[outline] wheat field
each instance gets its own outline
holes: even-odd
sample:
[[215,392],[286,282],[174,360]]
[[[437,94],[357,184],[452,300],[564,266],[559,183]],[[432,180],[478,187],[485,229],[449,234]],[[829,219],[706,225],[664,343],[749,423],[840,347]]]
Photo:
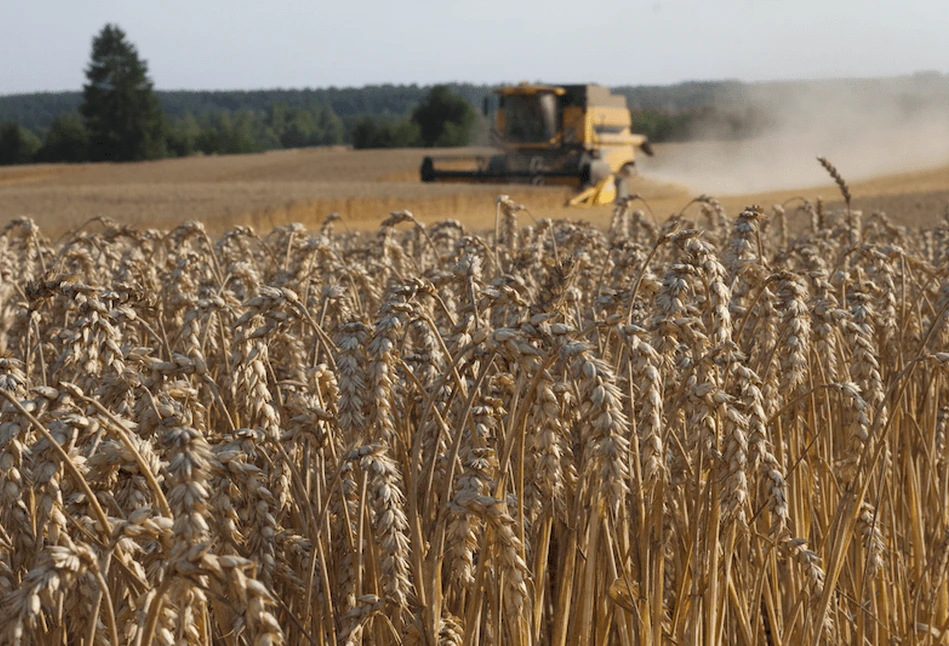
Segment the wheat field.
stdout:
[[911,228],[854,208],[850,188],[830,162],[823,162],[840,191],[839,209],[815,199],[731,212],[704,194],[663,223],[652,220],[638,196],[616,205],[606,226],[537,217],[507,196],[498,197],[483,235],[452,219],[426,225],[408,211],[396,211],[374,232],[341,232],[334,217],[311,229],[283,224],[265,234],[240,225],[213,236],[197,221],[163,231],[98,219],[52,242],[30,218],[12,219],[0,237],[0,642],[11,644],[419,644],[608,645],[949,644],[949,324],[949,213],[932,213],[932,226]]
[[[0,168],[0,222],[28,216],[52,239],[67,234],[92,218],[103,217],[136,227],[171,229],[189,218],[202,222],[213,237],[237,225],[247,225],[263,231],[296,222],[315,230],[331,212],[342,216],[337,228],[341,231],[374,231],[392,210],[410,209],[423,224],[451,218],[480,233],[493,227],[494,212],[490,205],[499,192],[507,194],[519,203],[528,204],[535,219],[585,219],[603,229],[609,225],[612,207],[604,206],[581,210],[563,207],[571,192],[564,187],[475,184],[422,184],[417,173],[423,156],[432,150],[354,150],[335,148],[313,148],[253,154],[186,158],[123,164],[55,164]],[[748,204],[766,205],[822,196],[831,210],[842,206],[835,188],[808,157],[804,171],[790,170],[782,159],[741,141],[656,144],[656,157],[640,159],[643,174],[632,182],[631,190],[645,199],[656,218],[662,220],[679,211],[694,195],[704,192],[716,195],[729,212],[739,213]],[[910,172],[895,163],[886,171],[853,182],[855,207],[868,214],[881,210],[894,215],[906,226],[930,226],[949,198],[949,168],[945,159],[930,168]],[[768,180],[754,190],[698,182],[694,168],[716,169],[719,175],[739,179],[747,175]],[[493,149],[475,147],[444,152],[448,155],[490,155]],[[842,162],[845,172],[855,161],[851,155]]]

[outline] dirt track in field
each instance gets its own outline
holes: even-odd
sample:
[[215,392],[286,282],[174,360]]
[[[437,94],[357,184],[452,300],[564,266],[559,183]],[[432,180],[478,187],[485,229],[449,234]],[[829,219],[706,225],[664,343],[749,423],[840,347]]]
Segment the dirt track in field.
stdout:
[[[554,187],[448,184],[421,184],[416,173],[425,150],[356,151],[336,148],[270,152],[261,154],[194,158],[125,164],[44,165],[0,168],[0,222],[22,215],[30,216],[49,234],[61,233],[99,215],[143,227],[167,228],[189,219],[203,220],[216,232],[238,222],[266,230],[275,224],[293,221],[316,227],[330,212],[342,215],[341,228],[372,229],[393,210],[407,208],[427,223],[451,217],[477,229],[494,225],[494,196],[504,193],[527,205],[534,217],[585,218],[602,225],[609,221],[610,206],[582,209],[562,207],[570,191]],[[633,183],[632,190],[643,197],[660,220],[679,210],[701,192],[714,194],[731,214],[752,203],[768,206],[800,196],[813,200],[821,195],[831,207],[840,202],[837,189],[814,160],[812,168],[783,170],[781,159],[762,155],[755,168],[770,164],[771,180],[757,183],[767,189],[729,195],[726,179],[750,172],[738,159],[735,143],[688,143],[656,146],[656,157],[640,162],[644,174]],[[851,185],[855,207],[868,213],[880,209],[909,226],[933,224],[949,203],[949,150],[945,163],[926,169],[894,169],[877,177],[850,176],[845,162],[837,165]],[[485,153],[485,149],[468,149],[448,154]]]

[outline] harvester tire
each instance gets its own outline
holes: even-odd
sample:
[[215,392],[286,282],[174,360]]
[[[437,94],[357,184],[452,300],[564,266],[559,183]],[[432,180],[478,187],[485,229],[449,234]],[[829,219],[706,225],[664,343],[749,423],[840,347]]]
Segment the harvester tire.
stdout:
[[495,177],[495,176],[502,177],[507,175],[508,171],[508,161],[506,155],[493,155],[488,161],[486,170],[488,175]]
[[581,177],[583,179],[586,186],[597,186],[603,180],[612,174],[609,163],[604,160],[595,159],[589,162],[589,163]]
[[420,178],[422,182],[434,182],[436,177],[435,174],[433,157],[427,156],[422,159],[423,161],[420,170]]

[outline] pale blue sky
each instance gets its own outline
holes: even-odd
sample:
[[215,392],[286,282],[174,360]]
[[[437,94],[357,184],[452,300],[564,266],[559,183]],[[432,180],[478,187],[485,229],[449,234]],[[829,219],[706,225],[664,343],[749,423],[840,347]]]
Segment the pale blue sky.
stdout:
[[561,83],[594,81],[610,85],[669,84],[686,80],[760,80],[895,75],[927,70],[949,73],[949,6],[945,0],[591,0],[570,3],[563,0],[476,0],[462,3],[449,0],[352,0],[340,2],[285,0],[247,2],[239,0],[0,0],[0,94],[80,89],[93,35],[108,21],[120,24],[148,64],[151,76],[158,89],[232,89],[355,86],[371,83],[428,83],[453,80],[480,83],[533,80]]

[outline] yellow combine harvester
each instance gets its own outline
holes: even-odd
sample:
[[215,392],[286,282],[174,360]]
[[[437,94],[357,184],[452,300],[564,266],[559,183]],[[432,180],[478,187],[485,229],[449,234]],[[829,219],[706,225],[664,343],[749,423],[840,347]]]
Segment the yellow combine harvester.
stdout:
[[[568,203],[574,205],[607,204],[616,196],[616,178],[625,178],[635,172],[635,157],[637,148],[652,155],[647,137],[631,132],[631,119],[625,97],[612,94],[608,88],[594,84],[557,86],[522,83],[495,90],[499,98],[492,137],[503,152],[489,157],[424,157],[420,171],[422,182],[524,183],[569,185],[583,190]],[[488,113],[488,99],[484,114]]]

